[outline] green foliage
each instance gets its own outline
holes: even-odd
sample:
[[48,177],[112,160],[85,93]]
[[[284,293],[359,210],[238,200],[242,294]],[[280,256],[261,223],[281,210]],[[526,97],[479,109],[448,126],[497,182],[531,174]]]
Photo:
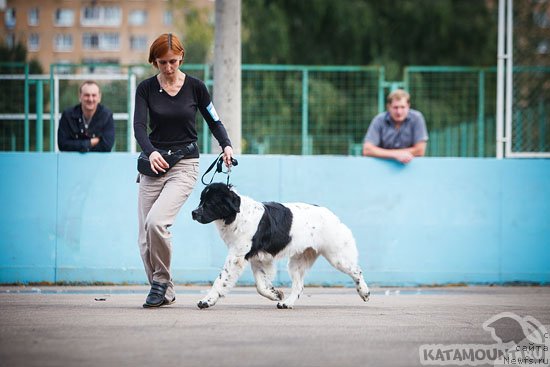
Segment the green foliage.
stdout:
[[189,0],[170,0],[170,7],[174,12],[175,26],[181,35],[185,50],[185,63],[208,63],[211,61],[214,41],[214,26],[211,20],[213,16],[209,11],[208,8],[196,6],[194,2]]
[[[27,56],[27,50],[25,45],[21,43],[17,43],[14,47],[11,48],[4,44],[0,42],[0,63],[9,62],[26,62]],[[33,59],[29,63],[29,72],[32,74],[42,74],[42,69],[41,65],[38,61]],[[9,71],[6,67],[2,67],[2,72],[5,73]],[[14,73],[21,73],[21,70],[15,70]]]
[[[4,113],[21,113],[24,109],[24,90],[22,86],[23,80],[3,80],[0,92],[0,110]],[[25,69],[23,65],[15,65],[7,63],[22,63],[26,62],[27,52],[25,45],[18,43],[11,48],[4,44],[0,44],[0,74],[6,74],[25,75]],[[40,63],[32,59],[29,63],[29,74],[42,74],[42,69]],[[34,106],[35,103],[34,94],[31,95],[30,105]]]
[[[338,2],[331,0],[242,0],[242,54],[244,64],[351,65],[382,65],[385,70],[385,80],[402,80],[404,67],[410,65],[446,65],[477,66],[494,65],[496,61],[496,14],[489,9],[486,1],[456,0],[349,0]],[[360,143],[371,119],[377,112],[377,93],[379,86],[376,79],[353,73],[311,74],[309,80],[308,132],[313,154],[330,153],[347,154],[350,145]],[[253,90],[246,90],[243,96],[243,129],[249,131],[249,136],[259,136],[268,142],[270,135],[280,136],[284,128],[273,121],[276,115],[295,128],[288,132],[287,146],[277,147],[276,151],[295,153],[300,149],[294,147],[293,139],[301,137],[300,124],[294,121],[301,113],[300,105],[287,115],[289,103],[300,103],[300,85],[295,86],[297,91],[292,97],[279,95],[258,81]],[[426,110],[429,128],[437,128],[475,123],[476,117],[475,104],[463,97],[476,90],[477,79],[466,82],[452,77],[433,94],[428,87],[436,82],[418,76],[411,82],[416,91],[413,95],[413,107]],[[247,118],[256,111],[263,111],[265,121],[258,128],[256,120]],[[458,100],[450,99],[445,91],[450,88]],[[299,84],[300,77],[280,76]],[[257,105],[260,98],[268,98],[269,104]],[[272,144],[265,149],[275,150]]]
[[284,0],[242,0],[243,37],[243,63],[263,63],[325,65],[384,65],[391,79],[398,78],[404,65],[494,65],[496,52],[496,17],[489,11],[485,1],[457,0],[398,0],[390,1],[368,0],[350,0],[338,2],[331,0],[312,0],[306,1]]
[[285,154],[300,154],[301,108],[301,91],[300,74],[295,72],[267,72],[260,71],[256,72],[252,71],[243,75],[243,88],[242,95],[243,120],[243,149],[249,152],[279,151]]

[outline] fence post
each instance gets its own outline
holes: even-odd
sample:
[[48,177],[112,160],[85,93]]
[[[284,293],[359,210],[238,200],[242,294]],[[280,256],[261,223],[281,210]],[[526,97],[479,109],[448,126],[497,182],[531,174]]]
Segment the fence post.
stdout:
[[478,77],[478,157],[483,157],[484,153],[484,143],[485,139],[484,132],[484,117],[485,113],[484,109],[485,105],[485,97],[484,93],[485,89],[485,74],[484,70],[480,70]]
[[50,99],[49,103],[50,107],[50,151],[54,153],[57,149],[56,131],[55,126],[56,126],[54,106],[55,93],[54,90],[54,70],[55,66],[53,63],[50,67]]
[[546,125],[544,116],[546,116],[545,112],[545,108],[542,96],[539,96],[538,110],[539,132],[539,151],[542,152],[546,149],[545,141],[546,133]]
[[385,95],[384,91],[385,85],[385,71],[384,67],[380,67],[379,78],[378,99],[378,113],[380,113],[384,111],[384,103]]
[[128,69],[128,77],[127,86],[128,90],[127,95],[127,109],[128,113],[127,126],[127,151],[132,152],[132,153],[136,152],[136,144],[135,140],[133,136],[133,118],[135,106],[135,101],[134,97],[136,89],[136,75],[133,73],[131,65]]
[[308,137],[308,127],[309,123],[308,118],[308,113],[309,79],[309,74],[308,69],[303,69],[302,72],[302,144],[301,142],[302,147],[301,152],[302,150],[302,155],[306,155],[310,154],[309,150]]
[[25,116],[24,123],[24,151],[29,153],[30,147],[30,137],[29,114],[29,64],[25,63],[24,69],[25,73],[24,90],[24,112]]
[[36,80],[36,152],[42,152],[43,150],[43,80]]

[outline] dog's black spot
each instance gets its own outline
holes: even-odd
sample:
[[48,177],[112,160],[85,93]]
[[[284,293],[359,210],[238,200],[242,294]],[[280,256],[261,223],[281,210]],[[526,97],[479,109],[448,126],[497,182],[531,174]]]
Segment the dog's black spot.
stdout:
[[262,217],[258,225],[257,230],[252,239],[252,245],[251,249],[245,256],[246,260],[255,255],[260,251],[266,252],[274,256],[286,247],[291,240],[290,231],[293,218],[291,210],[279,203],[271,202],[263,203],[265,209]]

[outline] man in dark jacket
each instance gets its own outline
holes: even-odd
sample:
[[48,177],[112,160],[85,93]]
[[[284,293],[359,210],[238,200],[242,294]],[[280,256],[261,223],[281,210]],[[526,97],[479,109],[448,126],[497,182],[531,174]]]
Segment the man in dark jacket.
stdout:
[[96,152],[110,152],[113,147],[115,138],[115,132],[113,114],[108,108],[100,104],[101,98],[101,93],[99,85],[93,81],[85,81],[80,87],[79,104],[63,111],[59,124],[58,135],[58,142],[59,150],[63,151]]

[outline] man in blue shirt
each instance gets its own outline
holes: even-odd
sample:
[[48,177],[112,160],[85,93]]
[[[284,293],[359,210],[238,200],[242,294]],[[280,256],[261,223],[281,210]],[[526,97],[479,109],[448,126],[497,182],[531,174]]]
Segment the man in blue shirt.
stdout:
[[372,120],[364,139],[363,148],[363,155],[373,157],[394,159],[402,163],[408,163],[415,157],[424,156],[428,139],[428,135],[425,120],[421,112],[415,110],[410,108],[410,95],[404,90],[399,89],[390,93],[387,98],[387,112],[380,113]]

